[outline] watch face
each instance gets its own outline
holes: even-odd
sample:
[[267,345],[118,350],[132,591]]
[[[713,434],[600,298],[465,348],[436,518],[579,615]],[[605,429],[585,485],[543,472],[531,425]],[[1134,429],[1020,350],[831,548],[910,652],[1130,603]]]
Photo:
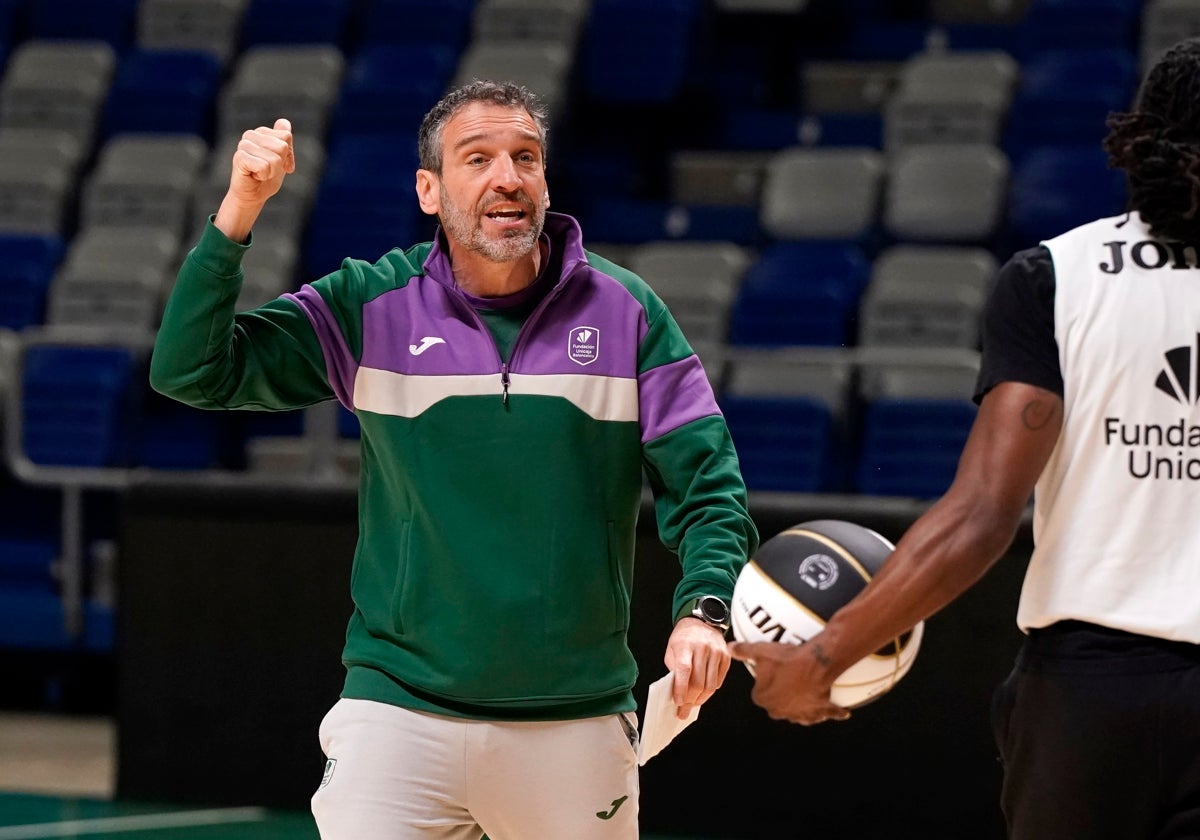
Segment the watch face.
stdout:
[[698,599],[698,607],[707,621],[714,624],[724,624],[729,618],[729,611],[725,603],[718,598],[711,596],[706,596]]

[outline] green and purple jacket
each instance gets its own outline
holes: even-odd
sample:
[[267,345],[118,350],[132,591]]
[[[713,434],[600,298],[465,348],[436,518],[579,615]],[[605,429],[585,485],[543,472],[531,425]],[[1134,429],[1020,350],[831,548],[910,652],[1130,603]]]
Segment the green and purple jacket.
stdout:
[[455,284],[441,239],[389,252],[373,264],[348,258],[337,271],[257,309],[234,315],[246,246],[227,239],[210,223],[185,260],[167,304],[152,357],[150,381],[156,390],[196,407],[291,410],[334,398],[357,415],[361,429],[359,534],[350,583],[354,604],[342,658],[348,671],[343,695],[448,714],[491,719],[566,719],[633,710],[637,664],[627,644],[636,531],[645,476],[654,495],[658,533],[683,566],[671,609],[677,617],[697,594],[730,598],[738,572],[759,544],[733,444],[703,368],[663,303],[639,277],[585,250],[574,218],[551,212],[544,229],[561,275],[521,325],[506,363],[483,319]]

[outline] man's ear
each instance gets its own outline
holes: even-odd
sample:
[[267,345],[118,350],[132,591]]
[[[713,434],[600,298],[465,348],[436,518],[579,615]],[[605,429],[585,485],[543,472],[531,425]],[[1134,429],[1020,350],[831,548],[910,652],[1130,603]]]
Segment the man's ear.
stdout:
[[549,208],[550,204],[550,200],[548,188],[544,192],[544,196],[546,208]]
[[438,176],[430,170],[418,169],[416,173],[416,191],[420,207],[426,215],[437,215],[440,209]]

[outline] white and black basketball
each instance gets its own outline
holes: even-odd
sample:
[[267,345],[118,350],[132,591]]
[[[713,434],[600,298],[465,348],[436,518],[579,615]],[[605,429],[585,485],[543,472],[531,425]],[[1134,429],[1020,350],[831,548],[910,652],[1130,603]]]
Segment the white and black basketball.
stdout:
[[[801,644],[820,631],[832,615],[866,586],[895,548],[893,544],[873,530],[851,522],[839,520],[816,520],[798,524],[765,541],[740,573],[734,591],[731,622],[734,638],[740,641],[769,641]],[[833,702],[848,708],[859,707],[885,694],[910,670],[920,647],[924,627],[923,622],[849,668],[835,681],[830,695]]]

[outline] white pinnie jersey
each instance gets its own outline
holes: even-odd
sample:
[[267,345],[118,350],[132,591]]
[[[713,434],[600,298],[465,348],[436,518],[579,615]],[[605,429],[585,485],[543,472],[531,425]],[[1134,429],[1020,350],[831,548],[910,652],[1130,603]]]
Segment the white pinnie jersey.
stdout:
[[1064,388],[1064,422],[1060,439],[1036,487],[1034,518],[1035,548],[1022,590],[1017,619],[1023,629],[1046,626],[1061,619],[1077,619],[1157,637],[1200,644],[1200,276],[1195,245],[1154,239],[1137,214],[1097,220],[1043,243],[1052,254],[1056,285],[1054,321]]

